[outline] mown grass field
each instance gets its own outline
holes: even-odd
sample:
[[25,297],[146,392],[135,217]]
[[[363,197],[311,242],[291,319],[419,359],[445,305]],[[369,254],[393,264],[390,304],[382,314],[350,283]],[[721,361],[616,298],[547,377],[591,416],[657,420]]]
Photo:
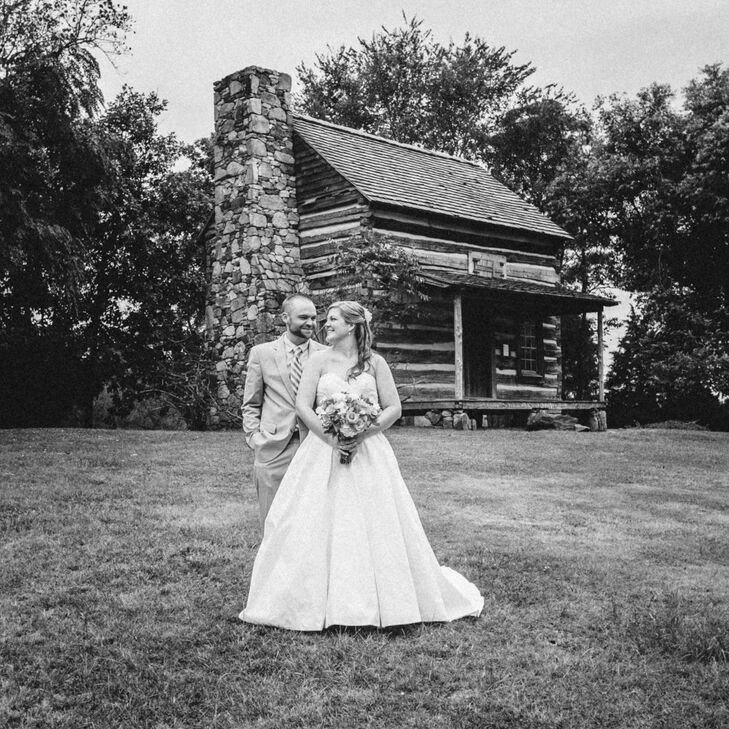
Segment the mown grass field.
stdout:
[[303,634],[246,625],[238,622],[259,537],[254,495],[250,483],[251,460],[239,434],[61,430],[0,431],[0,727],[105,728],[452,727],[534,729],[598,727],[729,727],[729,434],[635,429],[594,433],[499,431],[441,432],[409,428],[392,430],[391,440],[433,546],[441,562],[462,571],[479,586],[487,601],[482,618],[385,631],[332,629],[321,634]]

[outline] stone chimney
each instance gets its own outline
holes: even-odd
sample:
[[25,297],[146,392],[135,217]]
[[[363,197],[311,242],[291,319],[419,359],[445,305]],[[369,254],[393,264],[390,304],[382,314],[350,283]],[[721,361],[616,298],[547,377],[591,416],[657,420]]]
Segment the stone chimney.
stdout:
[[208,331],[215,352],[220,410],[211,414],[212,423],[224,424],[239,414],[248,354],[252,345],[273,339],[281,329],[279,314],[281,301],[293,291],[306,291],[300,260],[290,103],[291,77],[283,73],[252,66],[228,76],[215,84],[215,235],[211,237],[208,250],[210,288],[207,313]]

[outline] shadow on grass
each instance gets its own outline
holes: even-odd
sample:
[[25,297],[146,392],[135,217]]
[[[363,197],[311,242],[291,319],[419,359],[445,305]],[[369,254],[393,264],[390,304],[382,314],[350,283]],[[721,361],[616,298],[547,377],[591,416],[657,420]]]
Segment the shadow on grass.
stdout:
[[577,558],[567,559],[539,553],[528,548],[500,550],[482,548],[468,551],[463,562],[465,573],[474,580],[484,594],[501,603],[506,603],[516,608],[543,605],[551,601],[561,601],[573,594],[577,586],[591,583],[600,579]]
[[[305,631],[289,630],[273,626],[265,626],[240,623],[246,627],[265,635],[268,631],[280,636],[288,635],[309,637],[336,638],[369,640],[373,638],[384,639],[388,641],[404,640],[421,637],[426,629],[432,631],[449,624],[445,622],[430,622],[426,623],[417,623],[380,627],[372,625],[355,626],[337,625],[329,626],[320,631]],[[466,618],[460,619],[467,622],[478,620],[475,618]],[[236,622],[237,618],[229,621]]]
[[675,656],[686,662],[729,663],[729,610],[724,606],[701,604],[686,599],[674,592],[663,596],[653,595],[625,609],[620,616],[620,621],[627,637],[631,640],[641,654],[660,653]]
[[[453,623],[432,621],[425,623],[415,623],[382,627],[370,626],[341,626],[337,625],[331,626],[322,631],[322,635],[331,636],[367,639],[373,637],[383,638],[389,641],[406,640],[420,638],[427,633],[435,635],[438,631]],[[478,618],[467,616],[459,619],[459,623],[463,624],[476,623]]]

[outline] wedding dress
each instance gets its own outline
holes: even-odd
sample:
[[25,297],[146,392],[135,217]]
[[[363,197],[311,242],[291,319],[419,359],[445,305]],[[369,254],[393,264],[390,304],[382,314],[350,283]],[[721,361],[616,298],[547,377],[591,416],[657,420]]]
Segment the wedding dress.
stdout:
[[[247,605],[239,618],[248,622],[304,631],[318,631],[332,625],[381,627],[432,621],[449,621],[469,615],[479,616],[484,602],[477,588],[456,571],[439,565],[426,536],[388,440],[380,432],[363,440],[349,464],[340,464],[338,451],[312,433],[300,445],[278,490],[265,522],[263,539],[254,563]],[[320,377],[317,389],[318,400],[340,391],[352,391],[377,400],[376,378],[366,372],[347,382],[331,372]]]

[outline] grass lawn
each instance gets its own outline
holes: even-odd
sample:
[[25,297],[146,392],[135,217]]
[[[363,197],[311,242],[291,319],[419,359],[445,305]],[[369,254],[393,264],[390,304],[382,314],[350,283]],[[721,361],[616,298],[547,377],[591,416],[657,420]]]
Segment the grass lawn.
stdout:
[[239,433],[50,430],[0,431],[0,727],[101,728],[456,727],[530,729],[600,727],[729,727],[729,435],[694,431],[631,430],[590,433],[509,431],[443,432],[402,427],[389,435],[439,561],[463,572],[486,596],[481,618],[384,631],[332,629],[321,634],[296,633],[239,623],[259,534],[249,455]]

